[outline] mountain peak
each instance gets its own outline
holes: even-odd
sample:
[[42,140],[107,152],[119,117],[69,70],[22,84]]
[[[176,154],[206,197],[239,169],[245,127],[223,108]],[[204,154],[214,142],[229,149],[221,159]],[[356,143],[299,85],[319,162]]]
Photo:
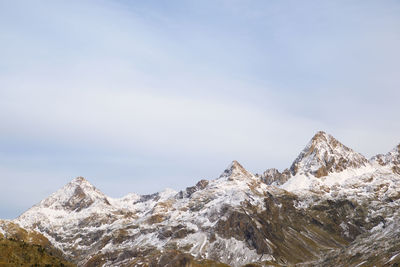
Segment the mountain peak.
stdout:
[[72,189],[72,190],[77,191],[81,190],[86,193],[90,194],[92,192],[97,192],[103,194],[94,186],[87,180],[83,177],[80,176],[73,179],[67,184],[63,187],[64,191],[68,191]]
[[248,177],[252,177],[252,174],[247,171],[238,161],[234,160],[231,163],[224,171],[220,176],[220,178],[228,178],[228,180],[232,180],[239,179],[245,177],[250,178]]
[[319,177],[325,176],[332,172],[340,172],[348,168],[358,168],[366,165],[368,161],[365,157],[349,148],[341,143],[331,135],[322,131],[318,131],[299,155],[293,163],[290,170],[293,175],[300,174],[310,174]]
[[334,148],[335,147],[339,145],[341,146],[345,146],[342,144],[336,139],[331,135],[323,131],[318,131],[312,138],[310,142],[311,143],[315,146],[319,144],[322,145],[328,145]]
[[313,140],[325,140],[330,137],[332,137],[332,136],[323,131],[319,131],[317,132],[316,132],[312,139]]
[[389,152],[389,154],[390,154],[394,157],[395,157],[400,160],[400,142],[396,147]]
[[77,183],[89,183],[84,177],[80,176],[79,176],[75,178],[70,182]]
[[392,169],[394,173],[400,174],[400,144],[398,144],[398,145],[386,154],[379,154],[371,158],[371,162],[377,163],[383,166],[385,166],[389,165]]
[[276,185],[281,185],[285,183],[291,176],[289,169],[285,169],[282,173],[278,171],[278,170],[274,168],[270,168],[263,172],[261,175],[257,174],[255,175],[258,177],[265,183],[269,185],[275,184]]
[[88,180],[81,176],[78,176],[70,181],[66,186],[81,186],[89,188],[94,187]]
[[63,209],[73,211],[79,211],[83,209],[87,208],[96,202],[100,202],[107,205],[110,205],[108,201],[106,196],[84,178],[82,177],[77,177],[53,194],[41,202],[40,205],[51,208],[58,209]]

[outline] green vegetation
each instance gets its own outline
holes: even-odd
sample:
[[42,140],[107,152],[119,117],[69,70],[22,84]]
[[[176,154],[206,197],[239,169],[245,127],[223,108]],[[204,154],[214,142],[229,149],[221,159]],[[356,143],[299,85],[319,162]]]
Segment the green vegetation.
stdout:
[[71,267],[75,266],[75,265],[64,260],[57,256],[52,252],[47,250],[43,247],[39,245],[31,244],[21,241],[14,239],[10,239],[0,238],[0,267],[20,266],[23,267],[57,267],[55,266],[64,267]]
[[0,220],[0,227],[6,232],[6,236],[0,234],[0,267],[11,267],[15,266],[28,267],[72,267],[77,265],[68,262],[63,259],[63,254],[51,245],[48,239],[41,234],[35,231],[28,231],[9,221]]

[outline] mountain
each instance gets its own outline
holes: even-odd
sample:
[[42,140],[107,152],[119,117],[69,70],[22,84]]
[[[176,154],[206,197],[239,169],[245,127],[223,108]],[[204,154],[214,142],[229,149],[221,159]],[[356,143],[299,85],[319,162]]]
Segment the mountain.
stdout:
[[378,164],[382,166],[387,166],[391,168],[395,173],[400,174],[400,144],[397,145],[397,146],[386,154],[385,155],[381,154],[379,154],[371,158],[371,161]]
[[6,220],[0,220],[0,266],[58,266],[73,267],[75,265],[63,259],[63,254],[52,246],[48,239],[47,239],[41,234],[32,230],[25,230],[14,223]]
[[326,176],[330,173],[335,172],[340,172],[348,168],[359,168],[367,165],[368,161],[365,157],[349,148],[341,143],[332,136],[322,131],[318,131],[292,164],[290,168],[292,175],[303,174],[311,174],[318,178],[321,177]]
[[291,177],[291,174],[289,169],[285,169],[282,173],[278,170],[274,168],[270,168],[272,169],[268,169],[261,174],[262,175],[256,174],[257,178],[258,177],[265,183],[269,185],[274,185],[278,186],[283,184],[287,182]]
[[92,185],[83,177],[77,177],[61,189],[40,203],[39,206],[43,208],[62,210],[69,211],[80,211],[88,208],[92,206],[109,206],[110,204],[106,196]]
[[245,169],[243,167],[240,163],[235,160],[224,170],[224,172],[220,175],[220,179],[223,178],[225,178],[229,180],[233,180],[235,179],[242,180],[246,178],[252,178],[250,177],[254,176]]
[[[328,176],[330,174],[340,173],[346,170],[356,170],[364,167],[365,168],[370,166],[370,162],[362,155],[344,145],[332,136],[322,131],[316,133],[294,161],[290,168],[285,169],[282,173],[274,168],[269,169],[265,171],[261,175],[257,174],[258,177],[268,184],[271,185],[281,186],[289,180],[296,181],[296,184],[301,185],[307,184],[314,178],[319,178]],[[302,179],[296,179],[300,177]],[[295,177],[295,179],[290,178]]]
[[215,180],[201,180],[195,185],[178,192],[170,189],[149,195],[130,194],[118,199],[108,197],[82,177],[77,178],[21,215],[13,222],[24,228],[37,231],[47,238],[53,246],[61,250],[66,258],[80,266],[245,266],[317,266],[371,266],[371,262],[377,266],[400,264],[400,227],[400,176],[397,172],[399,149],[392,151],[385,155],[378,155],[369,161],[365,157],[342,144],[329,134],[318,132],[311,140],[289,168],[281,172],[270,168],[261,175],[254,175],[235,160]]
[[[67,185],[20,216],[16,221],[22,226],[28,228],[34,228],[41,232],[59,248],[63,250],[68,259],[73,259],[83,266],[98,266],[99,257],[104,260],[104,264],[118,265],[130,259],[135,258],[130,264],[137,264],[141,262],[151,264],[154,260],[161,261],[164,255],[172,253],[177,250],[183,255],[195,255],[200,258],[210,259],[232,263],[233,259],[238,255],[244,255],[242,260],[235,259],[240,265],[246,263],[246,257],[251,259],[260,257],[253,249],[247,248],[243,241],[230,238],[222,238],[215,234],[216,227],[222,227],[217,223],[222,220],[229,210],[241,209],[241,201],[245,200],[260,205],[263,197],[263,190],[266,186],[243,168],[238,162],[233,161],[218,179],[211,181],[201,181],[194,187],[190,187],[180,192],[169,190],[154,194],[137,197],[117,199],[108,198],[82,178],[77,178]],[[219,249],[219,247],[237,247],[229,252]]]

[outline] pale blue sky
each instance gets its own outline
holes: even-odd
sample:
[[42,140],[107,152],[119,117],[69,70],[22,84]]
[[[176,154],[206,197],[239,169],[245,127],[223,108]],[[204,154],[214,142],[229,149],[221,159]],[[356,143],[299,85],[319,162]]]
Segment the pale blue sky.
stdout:
[[234,158],[252,172],[260,172],[271,167],[287,168],[316,130],[325,130],[367,157],[388,151],[400,141],[400,104],[400,1],[271,1],[49,1],[0,1],[0,183],[2,190],[0,197],[0,218],[13,218],[77,176],[83,176],[108,195],[118,198],[130,192],[151,193],[169,187],[178,190],[194,184],[201,178],[215,179]]

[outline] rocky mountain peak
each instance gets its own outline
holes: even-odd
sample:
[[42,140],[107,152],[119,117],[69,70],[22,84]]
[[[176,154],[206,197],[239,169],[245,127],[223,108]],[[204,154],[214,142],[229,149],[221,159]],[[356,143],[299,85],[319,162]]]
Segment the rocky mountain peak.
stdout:
[[[400,235],[400,176],[388,171],[399,157],[400,146],[383,156],[382,163],[388,162],[386,167],[372,164],[354,171],[347,171],[320,179],[323,174],[360,167],[368,163],[364,157],[345,146],[325,132],[318,132],[307,145],[293,164],[292,169],[287,169],[282,172],[276,169],[268,169],[263,174],[255,176],[234,160],[222,174],[220,179],[200,181],[195,185],[179,192],[169,189],[149,195],[130,194],[120,199],[108,198],[82,177],[76,178],[52,195],[20,216],[14,222],[28,229],[37,230],[79,266],[177,266],[259,266],[263,265],[290,266],[300,265],[315,266],[369,266],[395,266],[400,263],[399,251]],[[0,234],[6,232],[0,221]]]
[[89,181],[87,181],[84,177],[80,176],[79,176],[75,178],[69,183],[72,184],[78,184],[76,185],[88,184],[90,185]]
[[63,187],[61,190],[68,191],[69,191],[73,190],[74,194],[79,194],[80,191],[82,194],[86,194],[91,195],[94,193],[98,193],[103,194],[87,180],[83,177],[76,177]]
[[312,139],[310,140],[319,142],[323,141],[321,142],[326,142],[330,139],[331,139],[332,136],[323,131],[318,131],[312,138]]
[[351,149],[341,143],[331,135],[319,130],[313,137],[293,163],[290,169],[292,175],[301,174],[310,174],[319,177],[325,176],[332,172],[340,172],[348,168],[357,168],[367,165],[368,161],[365,157]]
[[376,163],[382,166],[387,166],[389,165],[392,169],[394,173],[400,174],[400,144],[398,144],[398,145],[386,154],[379,154],[371,158],[371,163]]
[[314,146],[319,146],[317,145],[324,146],[328,146],[334,148],[338,146],[346,147],[335,138],[331,135],[323,131],[318,131],[318,132],[314,134],[314,135],[310,141]]
[[386,154],[386,158],[387,162],[389,162],[395,165],[400,165],[400,144],[398,144],[398,145]]
[[39,205],[45,207],[56,209],[63,209],[73,211],[80,211],[83,209],[87,208],[96,202],[101,203],[106,205],[110,205],[106,195],[101,192],[84,178],[82,177],[77,177],[67,184],[62,188],[41,202]]
[[291,176],[289,169],[285,169],[282,173],[278,170],[274,168],[270,168],[272,169],[268,169],[261,174],[262,175],[257,174],[256,176],[260,178],[263,182],[269,185],[281,185],[285,183]]
[[253,175],[244,168],[243,167],[238,161],[234,160],[224,171],[220,176],[220,178],[228,178],[228,180],[233,180],[238,179],[249,178],[253,176]]

